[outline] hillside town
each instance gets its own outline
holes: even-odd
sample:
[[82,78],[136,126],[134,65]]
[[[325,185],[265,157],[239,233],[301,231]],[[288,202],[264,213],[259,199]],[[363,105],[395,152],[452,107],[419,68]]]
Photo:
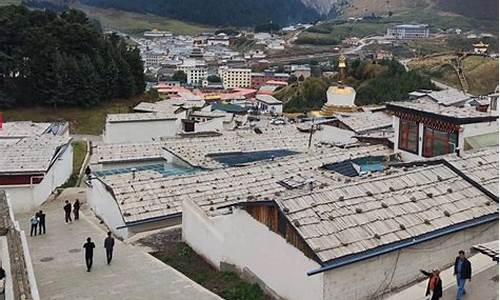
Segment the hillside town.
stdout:
[[[289,50],[306,30],[326,24],[290,24],[275,31],[259,32],[221,30],[190,35],[152,28],[135,35],[112,31],[105,34],[122,42],[110,42],[102,52],[121,76],[113,88],[119,91],[134,82],[137,101],[93,113],[102,117],[102,129],[94,118],[78,119],[13,117],[11,106],[0,114],[0,300],[91,299],[137,299],[342,300],[460,300],[498,299],[499,88],[478,94],[478,81],[466,73],[465,59],[498,60],[498,52],[480,32],[470,39],[469,48],[455,51],[449,69],[456,78],[452,85],[409,69],[425,57],[416,50],[402,53],[395,51],[416,41],[438,40],[445,36],[473,34],[456,28],[437,31],[428,24],[411,22],[388,26],[383,33],[345,37],[338,46],[300,53]],[[88,91],[66,84],[70,65],[82,66],[88,57],[73,63],[65,54],[54,58],[61,66],[58,80],[46,82],[81,94]],[[56,109],[67,109],[63,91],[52,98],[46,101]],[[77,127],[91,124],[98,128],[98,134],[75,131]],[[108,66],[103,62],[90,69],[108,74]],[[370,17],[350,18],[341,24],[363,22]],[[16,80],[24,72],[21,67],[9,73]],[[302,96],[316,105],[299,107]],[[96,85],[105,87],[109,84],[97,76]],[[137,75],[135,64],[144,67]]]

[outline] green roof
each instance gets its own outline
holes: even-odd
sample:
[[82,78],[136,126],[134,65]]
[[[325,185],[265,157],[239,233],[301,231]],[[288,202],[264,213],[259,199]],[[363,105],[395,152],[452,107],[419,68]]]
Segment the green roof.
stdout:
[[239,105],[232,104],[228,103],[217,103],[212,105],[212,111],[216,110],[223,111],[231,113],[242,113],[247,112],[248,109]]

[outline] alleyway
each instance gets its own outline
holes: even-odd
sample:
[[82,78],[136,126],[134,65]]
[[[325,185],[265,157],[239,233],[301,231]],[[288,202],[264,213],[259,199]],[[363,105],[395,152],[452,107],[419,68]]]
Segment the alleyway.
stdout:
[[[41,299],[70,299],[75,300],[92,299],[105,300],[109,299],[130,300],[144,299],[153,300],[186,300],[196,299],[203,300],[220,299],[219,297],[206,290],[180,273],[133,246],[116,240],[113,260],[110,266],[106,265],[103,244],[105,232],[93,219],[90,215],[81,215],[80,220],[68,225],[64,223],[62,204],[66,199],[72,202],[77,196],[81,201],[85,194],[73,191],[62,195],[56,200],[46,204],[41,208],[46,212],[47,234],[41,236],[29,237],[29,221],[30,214],[23,214],[16,216],[26,232]],[[94,265],[90,273],[86,272],[83,249],[84,240],[90,236],[97,246],[94,252]]]

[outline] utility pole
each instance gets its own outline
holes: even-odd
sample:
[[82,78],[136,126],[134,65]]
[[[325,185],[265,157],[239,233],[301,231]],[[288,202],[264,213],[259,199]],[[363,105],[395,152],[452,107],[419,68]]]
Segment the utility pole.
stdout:
[[309,138],[308,147],[309,148],[311,147],[312,139],[313,132],[314,128],[314,117],[311,122],[311,126]]

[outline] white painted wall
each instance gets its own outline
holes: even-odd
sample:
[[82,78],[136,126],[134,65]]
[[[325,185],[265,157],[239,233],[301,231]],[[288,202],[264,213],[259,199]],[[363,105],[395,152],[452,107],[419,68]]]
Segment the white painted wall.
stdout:
[[180,119],[170,120],[151,120],[145,121],[123,122],[106,122],[103,138],[104,142],[113,144],[118,143],[126,143],[149,142],[153,141],[153,139],[158,140],[162,137],[174,137],[180,128]]
[[[31,292],[32,300],[40,300],[37,283],[34,271],[33,266],[32,260],[27,241],[25,233],[21,228],[19,222],[15,219],[11,201],[8,195],[6,195],[6,198],[9,210],[9,215],[14,225],[14,229],[18,231],[20,236],[26,269],[26,274],[27,272]],[[5,270],[7,274],[11,273]]]
[[96,179],[92,179],[92,186],[87,188],[87,201],[90,207],[99,218],[101,218],[108,227],[115,235],[125,239],[129,237],[129,233],[127,228],[117,229],[117,227],[124,226],[125,223],[117,203],[111,194],[106,189],[104,184],[100,181]]
[[464,142],[465,138],[473,137],[475,136],[492,133],[499,133],[499,124],[498,119],[493,122],[486,122],[470,124],[466,124],[461,126],[461,130],[458,141],[459,146],[458,147],[463,150],[464,148]]
[[73,165],[73,147],[69,144],[67,148],[60,155],[45,175],[40,183],[31,185],[15,185],[1,186],[1,189],[5,190],[8,196],[11,200],[12,208],[16,213],[30,211],[37,207],[47,200],[50,195],[55,189],[63,184],[68,180],[72,173]]
[[272,112],[277,114],[281,114],[282,112],[283,105],[281,104],[275,104],[271,105],[257,100],[257,106],[259,110],[265,113],[270,113]]
[[[325,272],[324,277],[324,299],[339,299],[362,300],[374,299],[383,292],[409,284],[422,277],[419,271],[421,269],[430,270],[435,268],[444,269],[452,265],[460,249],[469,253],[472,245],[498,239],[498,221],[459,232],[401,250],[398,258],[398,252],[394,252]],[[426,291],[421,291],[423,296]]]
[[198,253],[218,268],[221,262],[233,264],[242,270],[246,267],[272,290],[283,298],[291,300],[314,300],[323,299],[323,274],[312,277],[305,275],[308,271],[318,268],[319,264],[304,256],[302,252],[286,242],[282,237],[271,231],[264,225],[252,218],[246,211],[235,209],[233,214],[210,218],[197,206],[189,200],[183,202],[182,236],[185,241]]

